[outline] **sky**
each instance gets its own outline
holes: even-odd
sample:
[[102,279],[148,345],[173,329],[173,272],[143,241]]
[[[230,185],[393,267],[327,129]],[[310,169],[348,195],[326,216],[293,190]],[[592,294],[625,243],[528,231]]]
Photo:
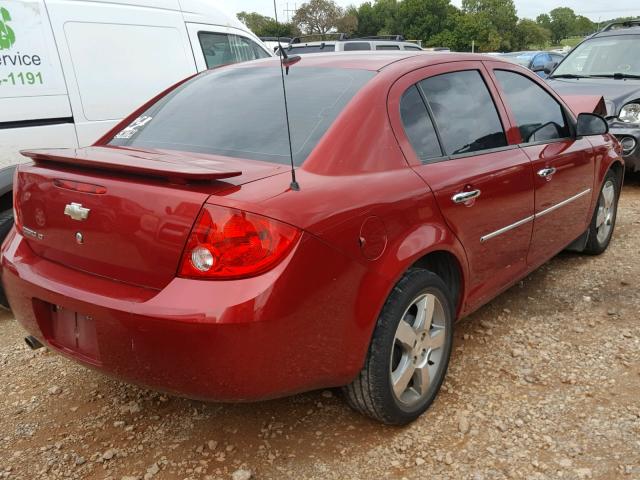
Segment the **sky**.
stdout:
[[[596,22],[612,18],[624,16],[633,16],[640,17],[640,0],[616,0],[610,3],[606,0],[514,0],[519,17],[534,18],[538,15],[549,11],[560,6],[572,8],[577,14],[586,16]],[[222,4],[226,10],[233,14],[242,11],[256,12],[273,17],[273,0],[225,0]],[[305,0],[277,0],[279,19],[286,20],[287,16],[285,9],[294,10],[296,5],[302,4]],[[358,5],[364,2],[357,0],[335,0],[343,7],[353,4]],[[453,4],[460,6],[462,0],[452,0]],[[289,12],[290,16],[294,13]]]

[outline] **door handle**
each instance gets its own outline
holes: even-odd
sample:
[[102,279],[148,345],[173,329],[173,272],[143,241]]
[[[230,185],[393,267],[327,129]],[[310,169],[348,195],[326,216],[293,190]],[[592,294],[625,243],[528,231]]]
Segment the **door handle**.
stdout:
[[471,200],[478,198],[481,194],[481,190],[473,190],[471,191],[467,191],[454,194],[451,198],[454,203],[458,204],[465,203]]
[[553,167],[548,167],[542,169],[537,172],[537,175],[548,180],[550,180],[553,175],[557,172],[557,169]]

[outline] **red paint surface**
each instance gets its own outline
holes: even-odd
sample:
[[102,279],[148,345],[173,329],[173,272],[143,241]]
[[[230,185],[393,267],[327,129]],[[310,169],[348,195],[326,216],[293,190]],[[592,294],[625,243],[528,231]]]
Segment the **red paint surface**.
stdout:
[[[351,55],[310,55],[291,68],[321,67],[381,70],[351,101],[297,173],[301,191],[291,191],[287,166],[174,152],[170,167],[141,157],[139,165],[130,151],[103,147],[109,136],[75,156],[84,162],[40,162],[19,167],[16,188],[18,223],[45,235],[40,241],[13,230],[2,247],[2,279],[13,311],[26,330],[65,355],[123,379],[195,398],[223,400],[253,400],[349,383],[362,367],[376,319],[391,289],[407,269],[430,252],[448,252],[461,275],[458,317],[471,312],[557,253],[586,229],[603,178],[613,162],[621,162],[610,135],[521,148],[519,133],[492,79],[492,66],[517,71],[543,85],[534,74],[509,63],[489,61],[483,56],[439,54]],[[425,165],[420,164],[404,133],[398,111],[399,99],[408,86],[430,75],[469,68],[478,69],[488,83],[510,143],[501,151]],[[302,230],[302,236],[281,262],[263,274],[239,280],[195,280],[175,276],[190,229],[205,203],[238,209],[278,220]],[[593,190],[568,210],[548,215],[481,244],[480,237],[529,216],[588,187]],[[65,204],[74,201],[92,210],[87,222],[76,222],[63,214]],[[467,205],[452,204],[451,194],[475,187],[483,190],[480,198]],[[55,179],[103,187],[100,194],[56,186]],[[236,176],[192,183],[192,173],[243,172]],[[547,165],[559,168],[551,182],[542,181],[534,172]],[[147,107],[145,105],[112,131],[118,132]],[[84,233],[84,245],[75,243],[76,230]],[[143,156],[167,154],[153,151]],[[224,68],[247,68],[248,64]]]

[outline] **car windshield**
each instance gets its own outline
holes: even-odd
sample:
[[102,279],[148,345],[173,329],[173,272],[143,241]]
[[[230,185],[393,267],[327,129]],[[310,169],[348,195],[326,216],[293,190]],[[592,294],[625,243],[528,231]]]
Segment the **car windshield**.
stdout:
[[[280,66],[263,66],[215,69],[202,74],[180,86],[157,102],[111,140],[110,145],[137,148],[149,148],[204,153],[287,164],[290,158]],[[363,70],[304,67],[292,66],[286,78],[287,93],[294,161],[298,166],[304,161],[349,101],[375,73]]]
[[585,41],[574,49],[553,73],[553,77],[562,76],[611,76],[615,74],[640,75],[640,35],[620,35],[618,36],[598,37]]

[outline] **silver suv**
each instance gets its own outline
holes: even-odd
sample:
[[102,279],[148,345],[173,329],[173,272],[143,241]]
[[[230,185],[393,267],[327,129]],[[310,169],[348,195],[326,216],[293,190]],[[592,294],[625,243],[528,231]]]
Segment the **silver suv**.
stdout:
[[[349,38],[344,34],[329,34],[318,40],[311,40],[320,38],[319,34],[294,38],[288,46],[284,46],[288,53],[295,55],[302,54],[335,52],[348,51],[396,51],[401,50],[420,51],[424,50],[418,44],[406,41],[401,35],[354,38]],[[334,37],[331,39],[326,37]]]

